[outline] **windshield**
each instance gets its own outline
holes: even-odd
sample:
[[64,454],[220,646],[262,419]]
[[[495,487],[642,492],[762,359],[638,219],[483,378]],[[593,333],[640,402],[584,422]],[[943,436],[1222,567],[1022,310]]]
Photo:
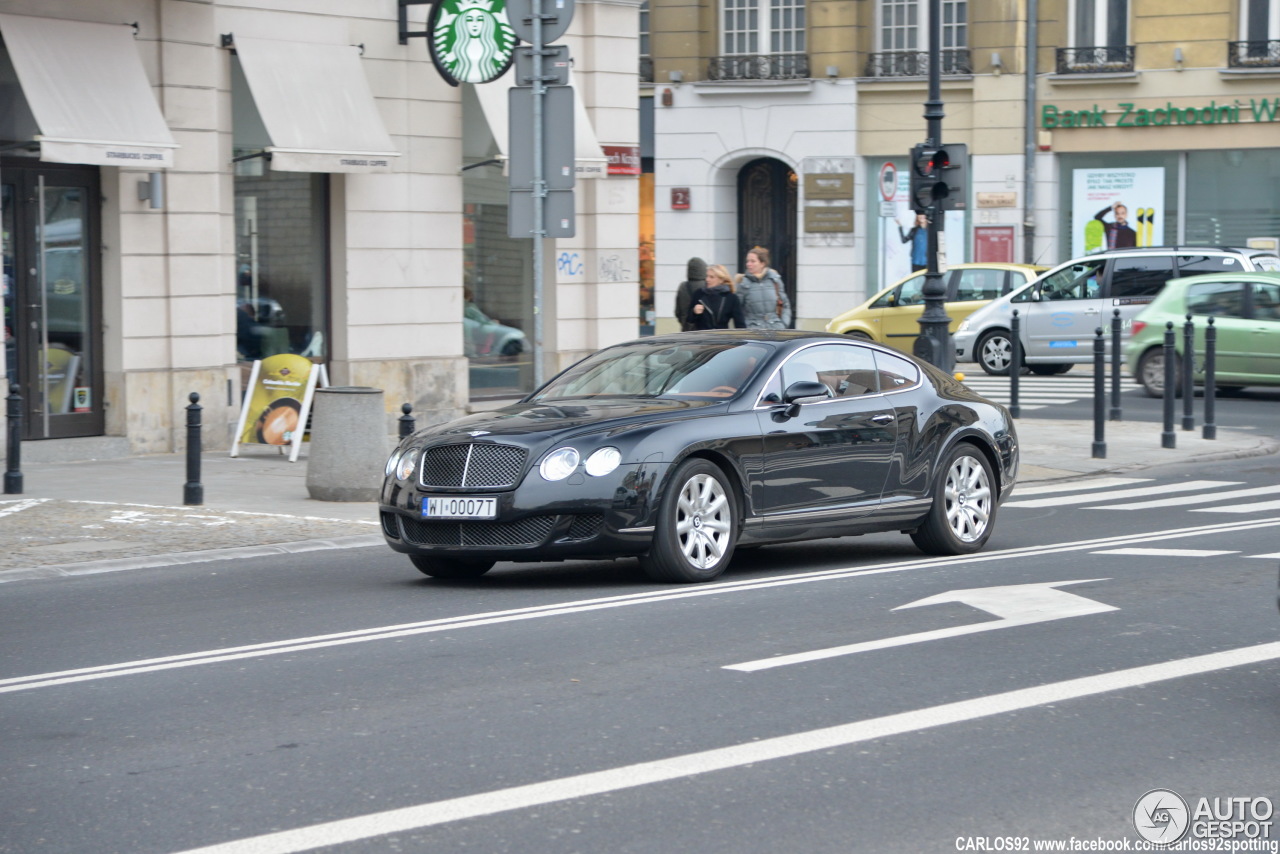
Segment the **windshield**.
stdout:
[[587,358],[553,380],[530,399],[543,402],[589,397],[667,398],[711,402],[733,396],[754,374],[772,351],[772,347],[758,343],[725,342],[672,344],[668,341],[634,343],[601,351]]

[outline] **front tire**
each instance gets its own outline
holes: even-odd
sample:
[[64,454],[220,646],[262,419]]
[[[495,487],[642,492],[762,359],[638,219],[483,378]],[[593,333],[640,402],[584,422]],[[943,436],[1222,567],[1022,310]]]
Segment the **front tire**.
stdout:
[[720,468],[706,460],[695,458],[682,463],[672,476],[659,508],[653,543],[649,553],[641,559],[642,568],[652,580],[662,582],[693,583],[711,581],[722,573],[732,558],[737,534],[736,502],[728,479]]
[[[1148,396],[1155,398],[1162,398],[1164,391],[1164,377],[1165,363],[1163,347],[1152,349],[1143,354],[1139,362],[1137,371],[1139,380]],[[1181,373],[1180,359],[1175,353],[1174,360],[1175,390],[1175,397],[1181,397],[1181,389],[1180,385]]]
[[467,579],[480,577],[493,567],[494,561],[471,560],[435,557],[430,557],[419,555],[409,555],[410,560],[417,569],[425,575],[438,578],[451,579]]
[[962,442],[947,454],[936,476],[933,503],[923,524],[911,534],[913,542],[926,554],[952,556],[977,552],[985,545],[993,530],[997,510],[996,491],[989,462],[975,446]]
[[987,374],[995,376],[1008,376],[1012,358],[1012,345],[1010,333],[1004,330],[994,330],[984,334],[977,342],[975,353],[977,360],[982,368]]

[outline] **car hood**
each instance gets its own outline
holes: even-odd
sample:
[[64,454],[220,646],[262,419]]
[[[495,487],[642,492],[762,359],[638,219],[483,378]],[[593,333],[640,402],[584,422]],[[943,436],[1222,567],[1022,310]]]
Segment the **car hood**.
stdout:
[[519,437],[522,444],[532,444],[545,437],[570,435],[588,430],[612,432],[651,422],[688,417],[724,407],[722,402],[711,403],[666,399],[594,398],[554,402],[521,402],[495,410],[474,414],[417,432],[415,437],[427,440],[432,444],[448,440],[496,440]]

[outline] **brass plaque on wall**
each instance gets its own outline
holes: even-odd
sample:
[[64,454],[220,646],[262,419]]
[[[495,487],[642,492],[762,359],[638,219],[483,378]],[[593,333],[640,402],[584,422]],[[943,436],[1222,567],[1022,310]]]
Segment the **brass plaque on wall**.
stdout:
[[825,199],[852,200],[854,193],[854,177],[852,173],[810,173],[804,175],[804,191],[806,199]]
[[843,233],[853,232],[854,228],[853,214],[854,208],[850,206],[813,206],[807,205],[804,209],[804,231],[811,233]]

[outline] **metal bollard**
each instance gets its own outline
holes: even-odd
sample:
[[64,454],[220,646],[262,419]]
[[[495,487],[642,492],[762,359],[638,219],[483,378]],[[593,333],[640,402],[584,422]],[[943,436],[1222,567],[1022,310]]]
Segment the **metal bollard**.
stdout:
[[1012,313],[1011,328],[1010,394],[1010,401],[1009,410],[1012,417],[1016,418],[1020,417],[1019,392],[1019,378],[1022,358],[1020,336],[1020,319],[1018,310],[1014,309]]
[[398,419],[399,425],[399,438],[403,439],[414,433],[416,422],[414,418],[411,414],[413,408],[411,404],[407,402],[401,405],[402,416]]
[[1209,317],[1205,335],[1205,355],[1204,368],[1205,374],[1204,397],[1204,422],[1202,430],[1202,438],[1209,440],[1216,439],[1215,409],[1216,389],[1216,330],[1213,317]]
[[10,384],[6,407],[7,423],[7,463],[4,478],[4,494],[23,494],[23,476],[21,470],[22,400],[19,384]]
[[187,458],[186,462],[187,474],[187,481],[184,485],[184,505],[203,505],[203,487],[200,482],[201,452],[201,416],[202,408],[198,403],[200,395],[193,391],[189,396],[190,405],[186,408],[187,414]]
[[1194,358],[1195,354],[1194,337],[1194,325],[1192,319],[1192,315],[1188,312],[1183,329],[1183,356],[1182,367],[1183,411],[1181,427],[1184,431],[1194,430]]
[[1167,321],[1163,344],[1164,371],[1163,400],[1163,431],[1161,435],[1163,448],[1176,448],[1176,435],[1174,431],[1174,402],[1176,390],[1177,375],[1175,369],[1175,335],[1173,321]]
[[1121,354],[1121,340],[1122,322],[1120,309],[1116,308],[1114,312],[1111,325],[1112,349],[1111,396],[1110,420],[1117,421],[1122,420],[1122,414],[1120,398],[1121,390],[1121,376],[1123,365]]
[[1094,364],[1094,440],[1092,444],[1092,458],[1106,459],[1106,447],[1104,431],[1105,371],[1105,344],[1102,327],[1097,327],[1095,331],[1095,339],[1093,344]]

